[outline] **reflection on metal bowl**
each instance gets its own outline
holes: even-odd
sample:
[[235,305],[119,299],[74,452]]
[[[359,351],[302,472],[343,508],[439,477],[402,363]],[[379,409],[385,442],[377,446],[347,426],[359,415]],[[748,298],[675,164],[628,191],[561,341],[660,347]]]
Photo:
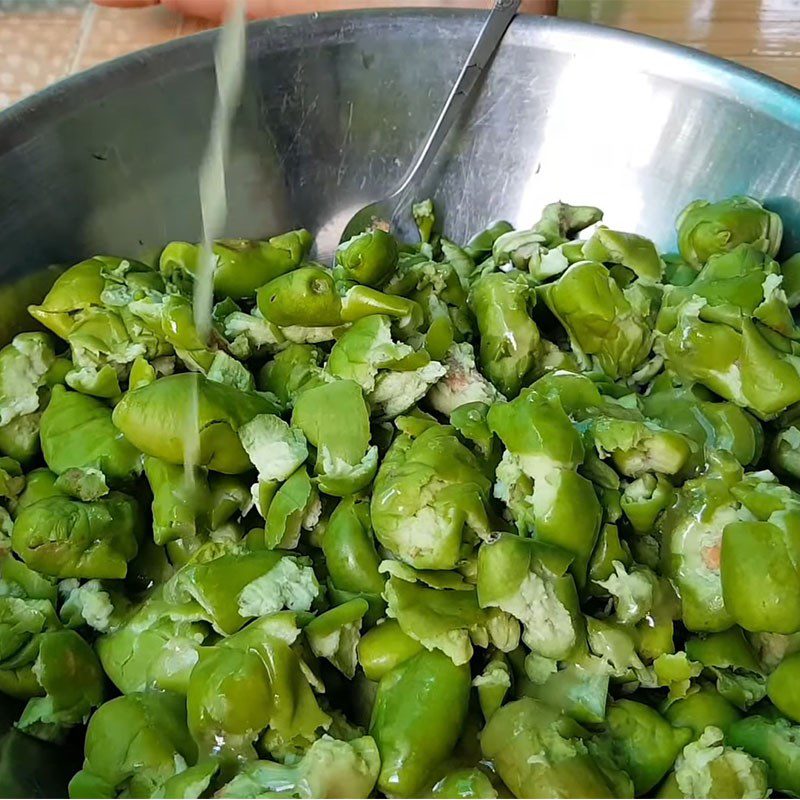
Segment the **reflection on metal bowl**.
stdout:
[[[672,245],[674,216],[690,199],[748,193],[764,200],[787,221],[787,249],[797,249],[800,226],[800,93],[771,79],[701,53],[645,37],[558,19],[520,16],[511,27],[475,105],[441,156],[429,186],[452,237],[466,237],[490,220],[504,217],[521,226],[535,219],[542,205],[555,199],[602,206],[608,224],[649,234],[663,247]],[[484,18],[476,12],[403,11],[297,17],[250,25],[246,96],[237,118],[229,177],[230,235],[256,236],[301,225],[317,229],[386,192],[399,179],[438,111]],[[98,252],[148,254],[170,239],[196,239],[200,231],[196,181],[214,93],[213,31],[126,57],[60,83],[0,115],[0,267],[6,280],[54,262],[71,262]]]

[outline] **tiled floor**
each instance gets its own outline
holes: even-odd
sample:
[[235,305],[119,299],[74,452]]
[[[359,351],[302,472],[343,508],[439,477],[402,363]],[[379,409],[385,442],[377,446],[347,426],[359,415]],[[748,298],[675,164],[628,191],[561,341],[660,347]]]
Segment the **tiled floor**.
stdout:
[[559,14],[652,35],[691,46],[734,61],[777,78],[800,88],[800,0],[559,0]]
[[72,73],[132,51],[201,30],[208,26],[200,21],[184,19],[161,8],[151,8],[124,11],[91,5],[89,0],[0,0],[0,109],[19,99]]

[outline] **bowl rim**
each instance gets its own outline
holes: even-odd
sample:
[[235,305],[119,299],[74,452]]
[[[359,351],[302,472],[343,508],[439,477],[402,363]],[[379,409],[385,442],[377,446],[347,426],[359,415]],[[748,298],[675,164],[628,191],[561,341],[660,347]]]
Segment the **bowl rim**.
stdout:
[[[702,87],[712,89],[800,130],[800,89],[733,61],[647,34],[631,32],[593,23],[551,16],[518,15],[507,33],[504,45],[524,45],[532,41],[559,52],[576,53],[579,46],[602,50],[621,46],[639,54],[644,72],[672,78],[681,76]],[[99,101],[110,92],[134,84],[158,83],[163,75],[206,69],[213,63],[213,42],[219,29],[210,29],[117,57],[60,80],[0,111],[0,155],[35,138],[37,129],[76,111],[76,99],[81,107]],[[431,21],[445,27],[464,21],[476,30],[485,18],[484,12],[467,9],[369,9],[303,14],[252,21],[247,26],[248,60],[265,47],[275,50],[294,48],[305,39],[316,48],[328,41],[341,41],[343,34],[374,25],[386,33],[406,27],[432,28]]]

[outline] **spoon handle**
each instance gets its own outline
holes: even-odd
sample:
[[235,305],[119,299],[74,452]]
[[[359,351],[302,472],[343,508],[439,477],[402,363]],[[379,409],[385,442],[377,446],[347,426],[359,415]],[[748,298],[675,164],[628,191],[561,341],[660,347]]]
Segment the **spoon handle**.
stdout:
[[472,91],[498,47],[508,27],[518,11],[521,0],[495,0],[494,5],[481,30],[441,111],[439,116],[415,161],[401,184],[393,193],[392,197],[401,197],[419,174],[424,174],[431,165],[450,130],[459,117]]

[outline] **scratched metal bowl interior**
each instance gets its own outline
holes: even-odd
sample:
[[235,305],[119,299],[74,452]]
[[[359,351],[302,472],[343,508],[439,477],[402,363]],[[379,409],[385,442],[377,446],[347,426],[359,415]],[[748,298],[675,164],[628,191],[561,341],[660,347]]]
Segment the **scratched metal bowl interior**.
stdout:
[[[535,220],[543,204],[558,199],[603,207],[608,225],[649,235],[665,248],[672,244],[675,214],[694,197],[718,198],[747,193],[763,200],[787,222],[786,252],[800,246],[800,92],[714,57],[648,38],[563,20],[520,17],[512,24],[475,101],[441,153],[428,186],[451,237],[461,241],[493,219],[505,218],[522,227]],[[382,195],[397,183],[440,109],[484,18],[474,12],[392,11],[298,17],[250,25],[245,96],[236,119],[228,181],[230,215],[227,236],[261,236],[303,225],[314,231]],[[65,81],[0,115],[0,281],[30,278],[3,307],[3,334],[11,330],[26,298],[43,287],[29,276],[46,266],[106,252],[148,256],[170,239],[196,240],[201,233],[196,171],[205,145],[214,93],[214,32],[131,55]]]

